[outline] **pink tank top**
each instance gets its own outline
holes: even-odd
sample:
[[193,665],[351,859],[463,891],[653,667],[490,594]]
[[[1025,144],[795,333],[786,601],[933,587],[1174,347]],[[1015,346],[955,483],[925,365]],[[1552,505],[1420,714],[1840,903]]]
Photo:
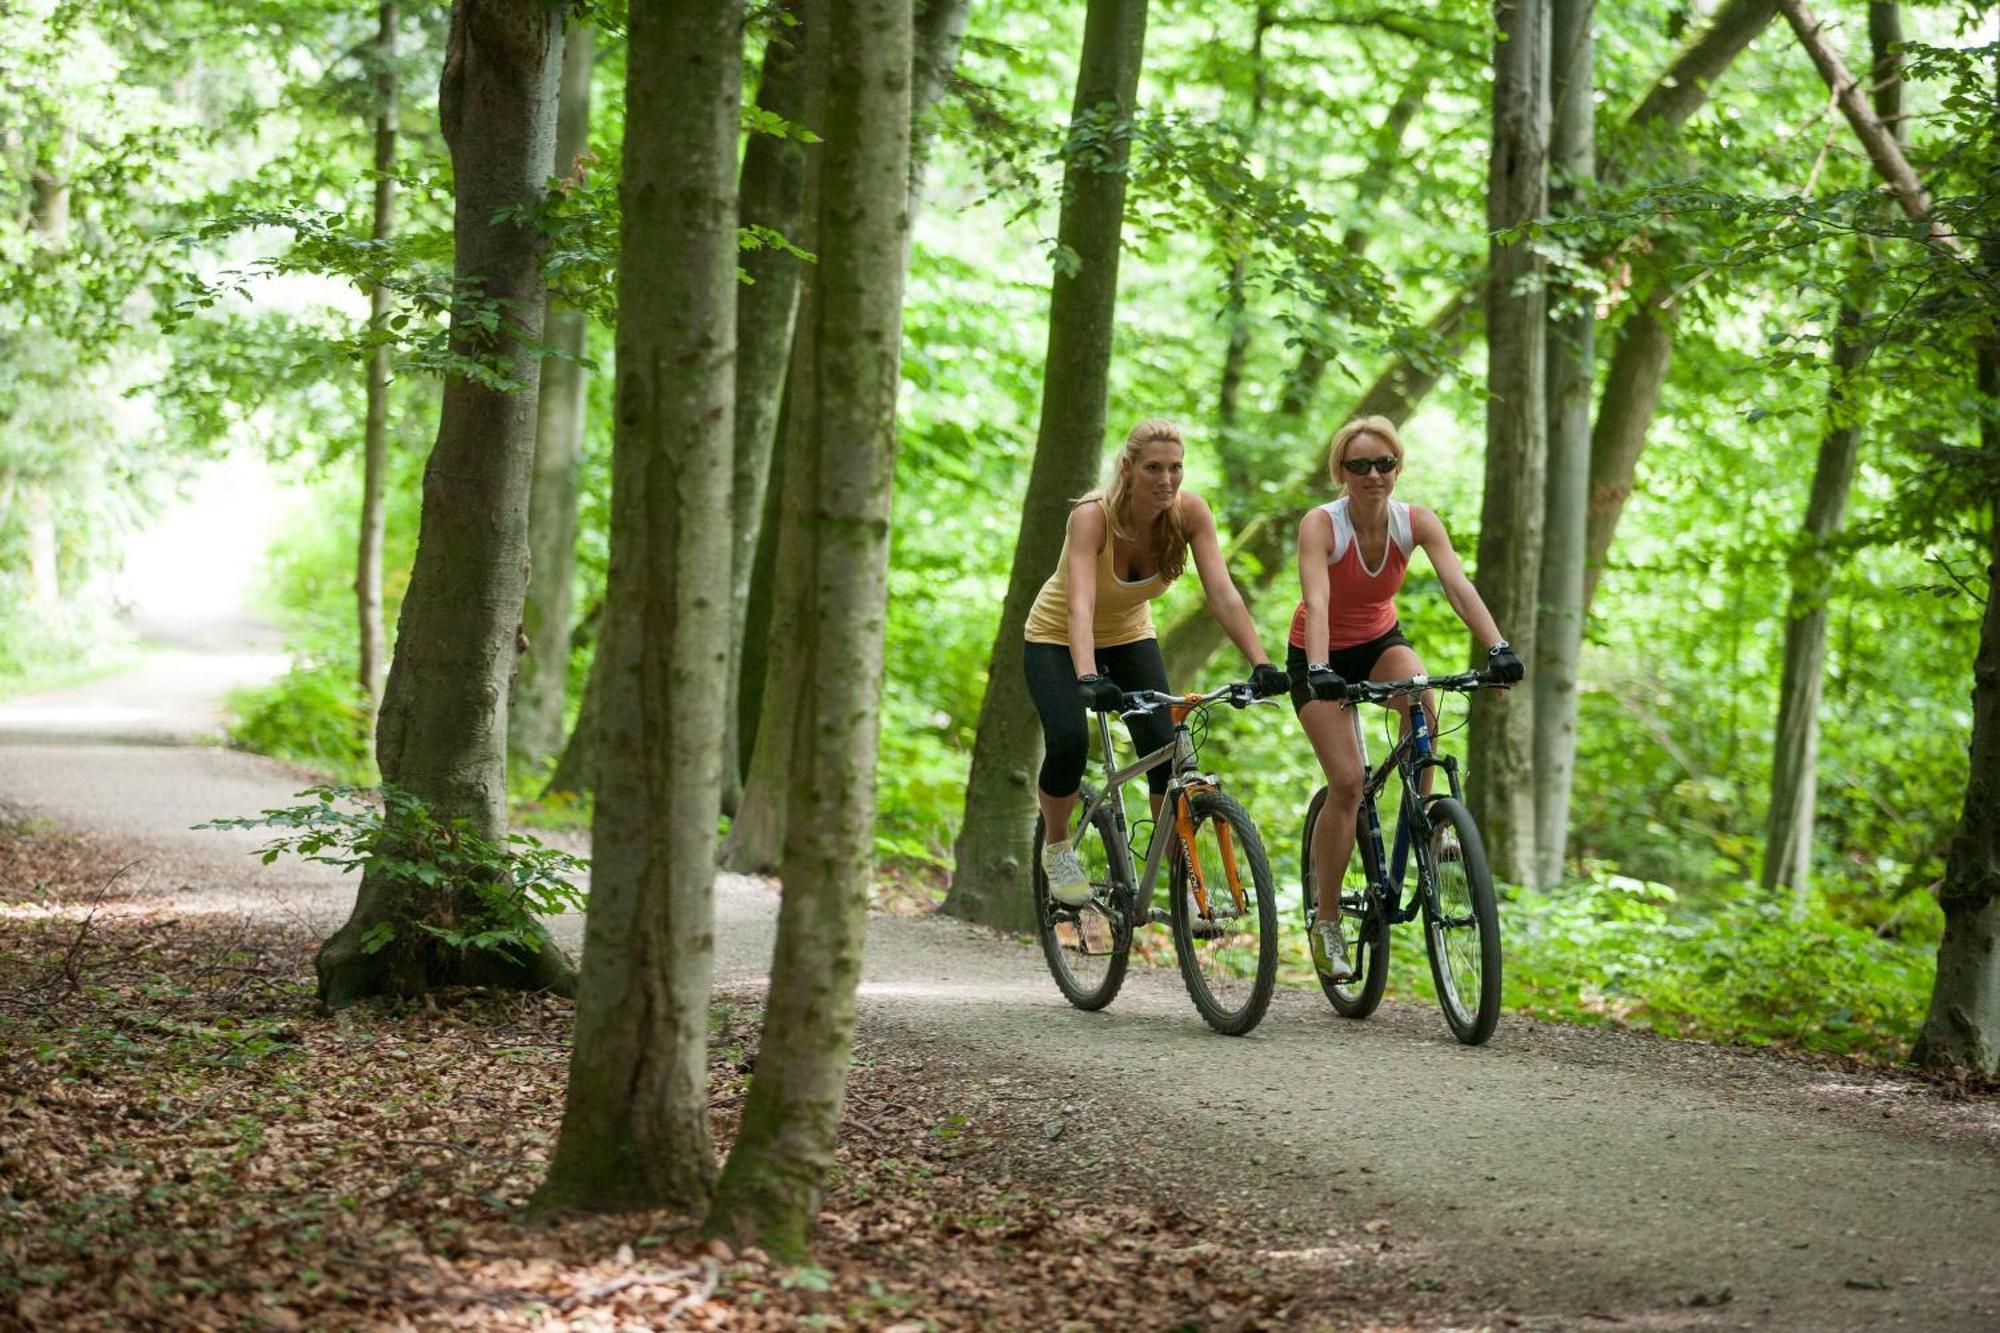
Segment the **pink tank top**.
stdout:
[[[1333,543],[1328,570],[1329,590],[1328,613],[1330,650],[1351,647],[1380,637],[1397,623],[1394,599],[1404,580],[1413,543],[1408,503],[1390,500],[1386,541],[1373,566],[1363,558],[1348,511],[1347,496],[1321,506],[1333,523]],[[1304,649],[1306,608],[1302,600],[1296,609],[1288,642]]]

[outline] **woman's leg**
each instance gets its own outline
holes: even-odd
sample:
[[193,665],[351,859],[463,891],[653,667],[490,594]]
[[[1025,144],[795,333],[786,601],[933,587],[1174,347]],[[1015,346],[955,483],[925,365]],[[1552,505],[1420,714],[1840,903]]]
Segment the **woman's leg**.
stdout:
[[[1425,672],[1425,668],[1419,656],[1408,645],[1396,645],[1385,650],[1368,674],[1371,681],[1406,679]],[[1437,719],[1435,691],[1426,691],[1422,697],[1430,732],[1435,736]],[[1400,735],[1407,736],[1409,732],[1409,700],[1406,696],[1394,700],[1392,706],[1400,717]],[[1432,787],[1434,771],[1426,766],[1420,774],[1420,790],[1427,795]]]
[[[1133,643],[1098,649],[1099,669],[1125,692],[1170,692],[1164,659],[1157,640],[1150,638]],[[1170,743],[1173,736],[1172,724],[1165,710],[1126,718],[1127,728],[1138,754],[1146,755]],[[1170,777],[1167,765],[1161,764],[1146,773],[1153,813],[1156,818]]]
[[1352,853],[1364,776],[1348,704],[1314,699],[1299,708],[1298,715],[1322,769],[1328,793],[1315,827],[1311,849],[1318,914],[1323,919],[1337,919],[1340,881]]
[[1069,652],[1064,645],[1029,643],[1025,645],[1024,662],[1029,693],[1039,715],[1045,739],[1045,753],[1038,778],[1037,797],[1048,842],[1068,842],[1070,820],[1077,803],[1079,785],[1087,760],[1087,724]]

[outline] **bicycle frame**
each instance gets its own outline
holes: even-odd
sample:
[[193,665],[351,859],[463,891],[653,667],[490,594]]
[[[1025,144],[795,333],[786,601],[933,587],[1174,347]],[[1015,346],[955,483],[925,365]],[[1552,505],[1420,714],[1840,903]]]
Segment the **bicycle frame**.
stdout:
[[[1209,887],[1202,876],[1199,858],[1193,855],[1193,828],[1186,796],[1192,789],[1218,787],[1217,778],[1199,771],[1186,718],[1211,699],[1197,694],[1174,699],[1168,706],[1175,731],[1169,743],[1121,768],[1115,766],[1110,715],[1099,712],[1095,716],[1104,771],[1103,788],[1093,795],[1085,783],[1077,827],[1085,828],[1107,804],[1117,833],[1109,852],[1115,894],[1124,897],[1120,906],[1128,924],[1136,928],[1150,920],[1151,901],[1167,846],[1177,840],[1186,850],[1197,908],[1203,915],[1209,913]],[[1142,877],[1134,872],[1130,843],[1130,831],[1122,798],[1123,784],[1163,764],[1171,765],[1160,811],[1156,813]],[[1246,910],[1246,902],[1227,826],[1217,826],[1218,841],[1236,911]],[[1172,820],[1172,837],[1160,837],[1159,823],[1163,818]],[[1170,696],[1155,694],[1156,701]]]
[[[1377,767],[1370,772],[1366,732],[1358,703],[1350,707],[1354,736],[1364,771],[1369,773],[1359,809],[1357,834],[1370,840],[1376,866],[1382,868],[1382,882],[1377,886],[1392,924],[1402,924],[1414,919],[1435,887],[1424,873],[1429,852],[1417,850],[1419,864],[1418,889],[1405,904],[1400,900],[1410,851],[1428,847],[1430,829],[1427,807],[1430,798],[1422,794],[1422,775],[1427,768],[1444,770],[1452,798],[1463,799],[1456,757],[1436,754],[1428,713],[1418,695],[1408,712],[1409,727]],[[1385,856],[1377,800],[1393,773],[1401,779],[1404,798],[1400,807],[1392,861]]]

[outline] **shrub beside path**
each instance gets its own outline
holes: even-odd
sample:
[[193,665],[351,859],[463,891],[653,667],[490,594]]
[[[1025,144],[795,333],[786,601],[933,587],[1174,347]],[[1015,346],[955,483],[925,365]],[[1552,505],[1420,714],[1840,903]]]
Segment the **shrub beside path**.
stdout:
[[[1518,1325],[1554,1328],[1994,1329],[2000,1315],[2000,1103],[1885,1072],[1507,1017],[1488,1048],[1459,1048],[1430,1009],[1390,1004],[1366,1025],[1338,1021],[1315,991],[1281,991],[1257,1033],[1237,1041],[1208,1034],[1169,969],[1136,968],[1118,1002],[1101,1015],[1072,1011],[1053,990],[1034,946],[936,917],[872,916],[862,999],[862,1048],[918,1060],[954,1111],[941,1123],[994,1172],[1061,1173],[1085,1191],[1094,1179],[1236,1221],[1215,1243],[1292,1262],[1350,1265],[1365,1252],[1417,1292],[1450,1293],[1435,1326]],[[308,778],[275,762],[202,744],[222,681],[184,653],[72,692],[0,702],[0,801],[102,840],[133,862],[121,882],[177,916],[239,912],[318,935],[344,918],[353,885],[328,868],[287,860],[265,868],[248,854],[258,835],[190,830],[200,820],[285,805]],[[718,880],[717,986],[754,989],[769,958],[777,897],[770,882],[727,874]],[[168,660],[178,723],[162,727],[134,723],[166,690]],[[566,917],[551,926],[574,949],[581,922]]]

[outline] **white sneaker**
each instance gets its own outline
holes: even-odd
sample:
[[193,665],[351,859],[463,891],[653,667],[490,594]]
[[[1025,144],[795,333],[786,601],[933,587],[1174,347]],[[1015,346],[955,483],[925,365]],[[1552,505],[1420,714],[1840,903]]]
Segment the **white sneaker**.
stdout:
[[1049,881],[1051,896],[1064,905],[1074,907],[1089,903],[1093,889],[1070,842],[1046,843],[1041,854],[1042,867]]

